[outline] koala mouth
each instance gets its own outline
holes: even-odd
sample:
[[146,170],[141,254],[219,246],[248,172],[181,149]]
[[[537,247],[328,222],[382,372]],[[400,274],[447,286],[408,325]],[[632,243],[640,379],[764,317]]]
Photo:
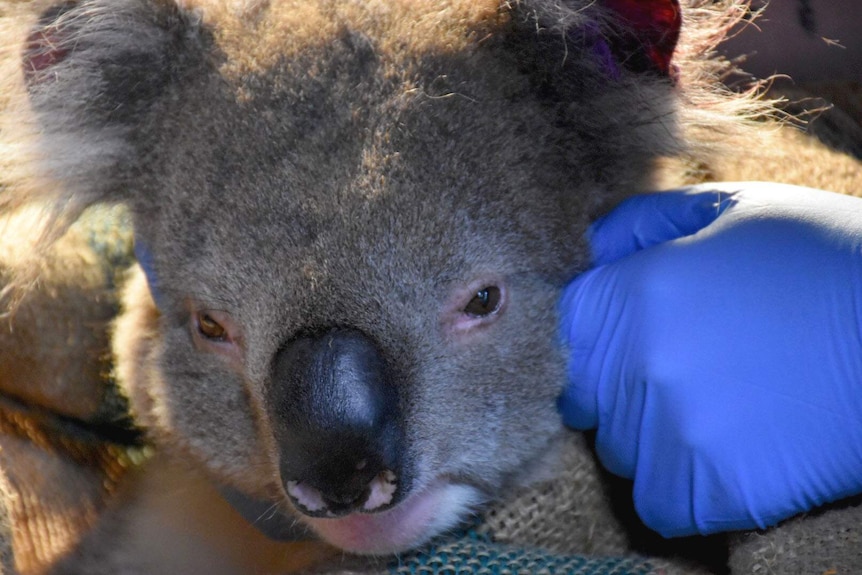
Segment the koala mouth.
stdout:
[[346,551],[368,555],[386,554],[401,552],[420,545],[437,535],[458,525],[483,499],[479,490],[472,486],[453,482],[441,476],[413,493],[396,505],[384,511],[373,513],[354,512],[340,517],[304,517],[304,521],[325,541]]

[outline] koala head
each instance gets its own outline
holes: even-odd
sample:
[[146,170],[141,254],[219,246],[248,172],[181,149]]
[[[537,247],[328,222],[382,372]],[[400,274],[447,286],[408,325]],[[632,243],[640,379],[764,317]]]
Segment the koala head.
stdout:
[[331,543],[359,553],[381,553],[409,548],[456,524],[476,506],[537,475],[540,462],[562,430],[554,405],[565,379],[566,356],[557,336],[555,305],[560,287],[589,262],[583,235],[590,220],[626,195],[649,188],[654,161],[683,147],[675,125],[676,85],[670,60],[681,24],[677,2],[527,0],[201,2],[176,4],[168,0],[82,0],[46,10],[25,41],[21,70],[32,113],[40,174],[56,183],[46,195],[66,216],[97,202],[124,203],[132,213],[139,257],[155,304],[124,332],[118,359],[136,414],[162,446],[207,468],[215,482],[295,514]]

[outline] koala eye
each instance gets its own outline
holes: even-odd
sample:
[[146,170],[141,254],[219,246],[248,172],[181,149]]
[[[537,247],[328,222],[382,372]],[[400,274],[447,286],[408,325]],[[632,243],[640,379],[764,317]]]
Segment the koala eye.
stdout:
[[501,299],[501,290],[496,286],[486,286],[478,291],[466,306],[463,311],[470,316],[479,317],[483,317],[494,313],[499,310]]
[[225,341],[227,338],[227,330],[209,314],[205,312],[201,312],[197,314],[197,327],[201,335],[210,340],[217,341]]
[[215,309],[192,309],[189,324],[193,343],[199,351],[226,356],[237,363],[243,361],[244,345],[244,338],[242,326],[234,320],[229,312]]
[[459,286],[453,286],[450,297],[441,310],[441,326],[447,337],[453,337],[462,342],[473,333],[480,338],[482,333],[490,333],[486,330],[498,321],[509,307],[509,291],[504,279],[486,272],[483,277],[478,277]]

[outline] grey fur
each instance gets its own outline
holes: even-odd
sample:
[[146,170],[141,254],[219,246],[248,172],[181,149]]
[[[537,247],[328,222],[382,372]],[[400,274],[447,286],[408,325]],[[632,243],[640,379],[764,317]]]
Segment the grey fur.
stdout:
[[[57,231],[89,205],[105,202],[129,206],[139,243],[150,252],[159,311],[133,281],[114,337],[118,369],[135,413],[166,457],[191,461],[216,482],[287,510],[264,390],[271,380],[273,358],[285,343],[304,331],[346,325],[370,336],[397,377],[400,412],[416,490],[440,477],[472,488],[465,507],[532,480],[562,431],[554,403],[564,381],[565,356],[557,340],[555,306],[559,288],[587,264],[583,234],[590,220],[627,195],[653,187],[654,163],[663,156],[699,153],[713,142],[691,139],[679,124],[692,122],[702,133],[733,133],[749,103],[720,95],[702,82],[708,63],[681,69],[681,88],[664,76],[630,73],[621,62],[619,78],[608,74],[589,47],[589,33],[609,34],[609,17],[593,2],[538,0],[499,4],[479,17],[466,0],[442,10],[418,4],[415,27],[395,18],[410,2],[383,9],[378,2],[234,3],[179,7],[167,0],[84,0],[40,24],[47,37],[24,50],[24,65],[55,49],[59,61],[23,75],[29,101],[26,162],[10,171],[0,206],[6,210],[37,200],[53,204]],[[449,325],[474,292],[486,285],[504,286],[507,302],[495,322],[458,334]],[[240,334],[233,357],[196,344],[193,316],[198,308],[228,315]],[[110,559],[85,549],[79,559],[110,572]],[[705,101],[714,102],[708,121],[690,122]],[[58,185],[33,187],[25,183],[34,171]],[[130,530],[104,528],[96,534],[111,541]],[[450,527],[466,507],[434,529]],[[693,47],[680,61],[701,56]],[[116,564],[132,572],[127,556]]]

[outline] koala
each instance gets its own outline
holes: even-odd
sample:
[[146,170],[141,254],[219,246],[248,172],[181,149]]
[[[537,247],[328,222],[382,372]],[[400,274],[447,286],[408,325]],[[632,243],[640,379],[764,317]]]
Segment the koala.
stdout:
[[[716,11],[710,2],[682,9],[677,1],[567,0],[308,0],[78,0],[40,6],[16,46],[2,101],[3,174],[0,183],[0,213],[43,205],[43,249],[93,205],[121,205],[131,218],[138,264],[131,272],[112,340],[116,375],[134,418],[160,454],[149,467],[167,478],[183,466],[232,502],[256,527],[278,538],[300,522],[336,548],[360,554],[400,553],[453,528],[508,490],[537,481],[553,463],[565,433],[554,405],[565,381],[566,355],[556,330],[556,302],[561,287],[590,262],[584,234],[591,221],[627,196],[661,186],[660,167],[671,157],[694,167],[739,145],[767,104],[725,91],[717,82],[722,63],[709,59],[710,48],[744,8],[731,3]],[[99,565],[70,562],[66,572],[148,572],[133,556],[109,564],[104,552]],[[85,543],[122,554],[130,530],[110,527]],[[119,524],[136,510],[133,490],[111,510]],[[23,12],[22,3],[4,2],[0,12]],[[160,482],[140,479],[137,484],[157,492]],[[35,277],[25,269],[17,282]]]

